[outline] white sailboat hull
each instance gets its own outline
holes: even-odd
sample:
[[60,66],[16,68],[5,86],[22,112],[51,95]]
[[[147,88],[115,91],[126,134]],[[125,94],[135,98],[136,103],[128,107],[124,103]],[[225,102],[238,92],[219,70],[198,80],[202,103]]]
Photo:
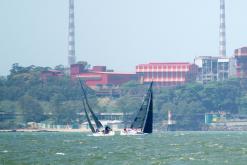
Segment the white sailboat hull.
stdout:
[[120,133],[120,135],[125,136],[131,136],[140,135],[144,135],[144,133],[143,132],[131,129],[132,130],[122,130]]
[[111,131],[107,134],[106,134],[102,132],[93,133],[93,136],[114,136],[115,134],[115,132],[113,131]]

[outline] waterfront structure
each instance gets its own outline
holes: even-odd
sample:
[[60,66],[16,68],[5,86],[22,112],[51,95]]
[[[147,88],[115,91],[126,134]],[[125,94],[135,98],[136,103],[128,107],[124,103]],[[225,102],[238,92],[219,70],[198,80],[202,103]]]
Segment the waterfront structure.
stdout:
[[173,86],[185,84],[187,82],[195,81],[197,72],[197,67],[196,65],[184,62],[178,63],[180,62],[174,63],[158,63],[140,64],[136,66],[136,73],[139,81],[143,82],[144,83],[149,83],[153,81],[155,85],[168,86]]
[[174,131],[175,129],[175,123],[176,123],[172,118],[172,113],[169,109],[168,114],[167,127],[167,131]]
[[87,86],[88,86],[95,89],[98,88],[105,88],[117,86],[132,80],[136,80],[136,74],[132,73],[117,73],[112,71],[114,70],[107,70],[106,66],[95,66],[91,69],[87,70],[83,70],[81,64],[74,64],[76,65],[71,65],[71,77],[74,78],[78,78],[83,79]]
[[203,56],[198,57],[194,58],[194,62],[198,67],[197,81],[204,83],[206,83],[210,81],[223,81],[228,79],[229,78],[229,74],[230,68],[229,66],[230,58],[224,57]]
[[75,64],[76,63],[75,48],[75,31],[74,14],[74,0],[69,0],[69,17],[68,34],[68,62],[69,68],[71,64]]
[[217,113],[212,112],[210,113],[205,113],[205,124],[208,125],[218,125],[216,124],[220,125],[225,124],[228,116],[230,115],[224,112],[215,112]]
[[226,57],[226,31],[225,16],[225,0],[220,0],[220,20],[219,35],[219,56],[222,57]]
[[234,54],[234,56],[236,60],[236,76],[239,78],[247,78],[247,47],[241,47],[243,48],[235,49]]

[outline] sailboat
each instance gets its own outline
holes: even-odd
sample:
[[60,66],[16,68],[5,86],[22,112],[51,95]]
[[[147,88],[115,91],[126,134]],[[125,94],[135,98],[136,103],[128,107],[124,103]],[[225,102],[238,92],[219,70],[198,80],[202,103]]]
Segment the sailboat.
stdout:
[[152,81],[147,92],[143,100],[142,104],[140,108],[137,112],[135,117],[132,123],[131,124],[130,128],[125,128],[122,132],[121,130],[120,135],[139,135],[152,133],[153,129],[153,93],[152,89],[153,83]]
[[[98,120],[98,118],[93,111],[88,101],[87,95],[82,83],[80,79],[79,80],[82,91],[83,96],[82,103],[83,101],[83,106],[86,118],[88,122],[89,128],[90,128],[92,133],[93,133],[93,136],[111,136],[115,134],[115,132],[108,126],[103,127],[102,123]],[[95,127],[92,122],[92,121],[95,123]],[[91,118],[90,117],[91,115]],[[91,119],[92,118],[92,120]]]

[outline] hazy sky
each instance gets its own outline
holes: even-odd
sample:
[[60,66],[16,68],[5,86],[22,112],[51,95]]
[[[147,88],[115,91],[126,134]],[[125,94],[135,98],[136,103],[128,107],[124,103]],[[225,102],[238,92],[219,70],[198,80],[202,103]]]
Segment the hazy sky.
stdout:
[[[156,62],[174,62],[172,61],[193,62],[194,56],[209,55],[218,55],[219,21],[219,0],[75,0],[76,34],[76,55],[78,60],[88,61],[92,65],[105,65],[117,71],[130,72],[134,72],[136,65],[141,63]],[[13,63],[18,63],[23,66],[36,65],[53,67],[59,64],[67,65],[67,42],[68,20],[68,0],[0,0],[0,18],[1,22],[0,31],[0,75],[7,75],[10,68]],[[227,55],[231,56],[235,48],[247,46],[247,23],[246,19],[247,13],[247,0],[226,0],[227,43]]]

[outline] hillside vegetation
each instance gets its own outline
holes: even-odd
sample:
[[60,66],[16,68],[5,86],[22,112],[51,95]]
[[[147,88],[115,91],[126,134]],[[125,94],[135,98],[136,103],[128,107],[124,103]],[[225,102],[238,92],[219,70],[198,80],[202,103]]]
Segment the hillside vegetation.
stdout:
[[[57,77],[51,77],[44,81],[40,77],[40,72],[51,68],[45,67],[23,67],[13,63],[9,76],[0,78],[0,112],[8,114],[16,114],[15,117],[0,118],[0,129],[11,128],[16,128],[23,127],[26,122],[47,122],[55,124],[67,124],[76,121],[82,122],[77,113],[83,112],[81,98],[81,91],[78,80],[71,80],[69,76]],[[224,82],[214,82],[206,84],[192,83],[183,86],[164,88],[166,87],[154,87],[154,111],[158,116],[155,121],[165,120],[167,117],[167,111],[169,110],[173,112],[175,120],[177,120],[177,127],[182,129],[193,130],[198,130],[203,126],[204,120],[203,115],[207,112],[215,112],[222,111],[234,114],[247,114],[247,89],[245,80],[232,79]],[[135,113],[141,104],[143,96],[148,87],[147,85],[142,85],[137,82],[129,82],[119,87],[121,91],[121,97],[117,98],[105,97],[96,97],[95,92],[87,87],[87,91],[90,103],[96,113],[103,112],[128,112]],[[64,70],[61,65],[54,68]]]

